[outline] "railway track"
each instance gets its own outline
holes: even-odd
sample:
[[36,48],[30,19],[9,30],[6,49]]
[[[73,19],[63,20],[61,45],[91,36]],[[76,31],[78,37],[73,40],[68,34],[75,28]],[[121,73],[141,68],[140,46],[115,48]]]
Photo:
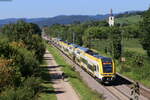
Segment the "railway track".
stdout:
[[[103,96],[109,98],[105,100],[130,100],[131,96],[130,97],[130,92],[131,90],[130,89],[132,82],[129,82],[131,81],[124,79],[126,78],[123,78],[119,75],[117,75],[119,79],[120,80],[116,82],[108,86],[109,85],[103,85],[99,83],[99,82],[95,80],[99,85],[99,87],[102,87],[106,89],[103,89],[103,91],[99,91],[99,90],[95,88],[94,90],[95,90],[99,93],[104,93],[104,91],[107,93],[107,95],[109,91],[109,95],[108,95]],[[76,66],[76,70],[82,67],[79,66],[81,65],[79,65],[73,61],[72,60],[72,59],[61,50],[54,44],[53,45],[54,47],[58,49],[61,53],[62,57],[63,55],[66,60],[67,61],[74,66]],[[150,92],[145,90],[146,89],[141,88],[141,94],[139,98],[139,100],[150,100]],[[82,70],[77,70],[80,72],[84,72],[84,70],[80,69]],[[90,86],[88,87],[92,88],[94,87]],[[107,89],[108,92],[106,92]]]
[[[146,90],[141,87],[140,88],[140,93],[142,96],[147,98],[147,100],[150,100],[150,91]],[[131,86],[126,86],[129,88],[131,88]]]
[[149,99],[147,100],[150,100],[150,91],[144,90],[146,89],[141,88],[141,94],[146,97]]
[[130,100],[130,97],[121,91],[116,88],[117,87],[112,86],[110,87],[105,87],[106,89],[114,95],[116,95],[114,96],[118,98],[118,100]]

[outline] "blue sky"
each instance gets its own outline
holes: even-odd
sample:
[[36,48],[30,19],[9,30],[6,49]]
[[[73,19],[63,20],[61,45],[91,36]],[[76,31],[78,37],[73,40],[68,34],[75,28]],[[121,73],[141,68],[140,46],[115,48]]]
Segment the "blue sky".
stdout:
[[51,17],[59,15],[89,15],[104,14],[109,13],[111,7],[113,9],[114,13],[116,13],[133,10],[147,10],[150,4],[150,0],[13,0],[10,2],[5,2],[0,0],[0,19],[9,18],[20,18],[25,17],[29,18],[46,17]]

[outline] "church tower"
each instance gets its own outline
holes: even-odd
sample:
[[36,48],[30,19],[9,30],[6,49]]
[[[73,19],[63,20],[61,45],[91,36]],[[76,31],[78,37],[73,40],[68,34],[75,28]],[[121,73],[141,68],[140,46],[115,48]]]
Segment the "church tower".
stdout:
[[114,18],[112,9],[111,8],[109,19],[109,24],[110,28],[112,26],[114,26],[115,22],[115,18]]

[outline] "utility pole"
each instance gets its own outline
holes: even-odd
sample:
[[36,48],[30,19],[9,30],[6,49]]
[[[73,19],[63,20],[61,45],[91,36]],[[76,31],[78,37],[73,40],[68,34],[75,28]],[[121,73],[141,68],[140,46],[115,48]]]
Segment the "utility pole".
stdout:
[[[124,33],[123,29],[121,29],[121,57],[123,57],[123,41],[124,43],[123,39],[124,41],[123,36],[123,31]],[[122,28],[122,26],[120,27]]]
[[73,32],[73,45],[75,42],[75,32]]
[[123,35],[125,31],[124,31],[122,27],[124,26],[121,25],[122,30],[121,31],[121,61],[124,62],[125,62],[124,51],[124,36]]
[[[73,61],[76,62],[75,52],[75,48],[73,48],[73,54],[72,52],[73,56]],[[75,32],[73,32],[73,44],[75,44]]]

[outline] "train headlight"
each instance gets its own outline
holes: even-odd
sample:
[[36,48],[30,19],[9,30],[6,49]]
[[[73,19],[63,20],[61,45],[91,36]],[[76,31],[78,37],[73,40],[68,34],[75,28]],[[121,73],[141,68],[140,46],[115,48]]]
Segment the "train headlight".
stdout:
[[111,79],[114,80],[115,80],[116,76],[114,74]]

